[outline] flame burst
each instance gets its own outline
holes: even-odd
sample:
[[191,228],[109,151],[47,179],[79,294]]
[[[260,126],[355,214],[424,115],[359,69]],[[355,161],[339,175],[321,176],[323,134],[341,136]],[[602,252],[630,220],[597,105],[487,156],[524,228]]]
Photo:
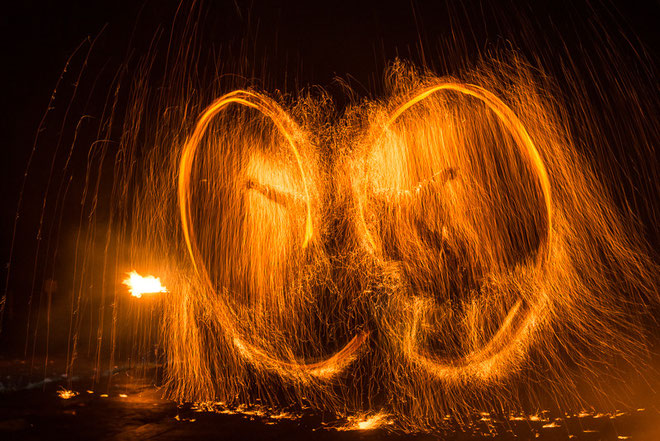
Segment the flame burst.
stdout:
[[133,297],[141,298],[143,294],[151,294],[164,293],[168,292],[167,288],[162,285],[160,279],[151,275],[147,276],[142,276],[135,271],[126,274],[130,277],[125,278],[122,283],[127,286],[129,291]]

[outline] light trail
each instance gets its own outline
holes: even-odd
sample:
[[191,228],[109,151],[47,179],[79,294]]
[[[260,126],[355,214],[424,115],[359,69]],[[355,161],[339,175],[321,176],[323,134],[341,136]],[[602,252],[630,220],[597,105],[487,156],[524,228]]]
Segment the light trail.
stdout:
[[[537,314],[547,314],[547,298],[541,291],[531,305],[523,305],[523,300],[517,300],[504,319],[500,328],[486,346],[473,350],[468,354],[458,359],[438,359],[420,352],[416,346],[418,326],[422,312],[418,310],[424,304],[418,301],[411,307],[415,310],[410,331],[405,331],[404,352],[412,362],[421,367],[433,375],[452,382],[481,381],[504,374],[508,371],[507,366],[519,362],[519,355],[532,342],[531,333],[533,326],[541,321]],[[417,92],[407,101],[394,110],[384,126],[384,136],[402,115],[419,103],[437,93],[445,91],[454,91],[477,99],[485,103],[513,136],[522,153],[527,159],[534,170],[542,188],[547,226],[544,241],[539,248],[535,260],[536,270],[542,272],[548,257],[552,240],[552,198],[551,186],[545,166],[538,151],[523,124],[511,109],[492,93],[481,87],[475,85],[452,82],[440,82]],[[358,204],[362,223],[364,219],[362,204]],[[373,244],[373,240],[368,232],[369,241]]]
[[[235,104],[255,109],[271,120],[285,139],[294,156],[302,185],[306,208],[305,228],[302,249],[306,248],[313,236],[312,208],[305,169],[297,141],[304,138],[297,126],[277,104],[263,95],[248,91],[239,90],[228,94],[218,99],[205,110],[200,117],[193,133],[184,146],[179,166],[178,189],[180,216],[186,244],[193,266],[211,292],[216,292],[216,286],[211,279],[198,247],[196,234],[192,226],[191,197],[191,176],[198,148],[213,118],[231,104]],[[259,367],[274,371],[281,375],[293,377],[300,381],[308,381],[307,376],[322,378],[330,378],[339,373],[356,358],[369,334],[364,332],[354,336],[343,348],[325,360],[314,362],[298,361],[292,356],[287,360],[272,356],[256,345],[249,343],[235,324],[235,318],[221,294],[216,299],[214,310],[224,330],[230,337],[237,350],[246,360]],[[282,199],[282,193],[269,189],[249,178],[248,189],[257,189],[275,201]],[[291,353],[290,349],[283,352]]]

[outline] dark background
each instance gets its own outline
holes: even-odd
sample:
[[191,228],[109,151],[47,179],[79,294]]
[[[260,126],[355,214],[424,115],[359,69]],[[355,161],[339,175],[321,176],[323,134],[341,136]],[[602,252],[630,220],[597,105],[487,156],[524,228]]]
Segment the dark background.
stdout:
[[[196,18],[203,28],[202,48],[210,51],[221,49],[226,62],[243,66],[242,75],[257,77],[265,89],[293,93],[316,85],[326,88],[335,99],[339,114],[349,99],[342,84],[348,84],[359,98],[377,98],[382,92],[385,67],[397,57],[428,67],[440,75],[452,72],[459,53],[467,66],[492,49],[512,48],[529,60],[536,60],[561,85],[564,80],[560,61],[571,55],[577,73],[588,83],[595,77],[603,82],[585,86],[594,89],[592,108],[603,108],[603,122],[617,112],[602,102],[602,91],[617,76],[608,71],[616,69],[601,52],[614,51],[627,75],[635,77],[637,87],[650,103],[657,102],[657,81],[655,73],[659,44],[660,3],[656,2],[618,1],[444,1],[431,2],[413,1],[389,2],[334,1],[326,2],[209,1],[196,8]],[[193,1],[107,1],[19,1],[2,7],[2,105],[0,118],[2,178],[0,226],[0,283],[3,290],[19,191],[37,127],[68,57],[86,38],[99,36],[86,75],[106,82],[124,61],[148,52],[154,35],[160,35],[157,45],[162,49],[173,21],[185,19]],[[611,185],[617,187],[618,203],[638,215],[640,232],[655,251],[658,247],[657,180],[658,168],[654,150],[632,149],[621,139],[604,139],[604,145],[584,152],[607,170]],[[10,289],[15,294],[13,322],[22,321],[21,299],[34,264],[35,222],[41,211],[42,193],[50,163],[48,142],[41,142],[28,178],[11,270]],[[84,110],[99,114],[104,103],[91,101]],[[57,137],[59,127],[47,127],[51,136]],[[651,121],[659,115],[651,113],[646,115]]]

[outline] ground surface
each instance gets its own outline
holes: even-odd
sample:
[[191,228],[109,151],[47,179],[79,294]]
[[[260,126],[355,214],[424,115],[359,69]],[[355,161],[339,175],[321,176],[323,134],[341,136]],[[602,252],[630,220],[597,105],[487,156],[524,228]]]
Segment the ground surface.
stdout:
[[[219,405],[201,407],[191,404],[178,405],[162,398],[159,389],[143,376],[138,377],[133,369],[121,368],[99,373],[100,381],[93,390],[90,375],[82,375],[69,379],[57,373],[54,364],[34,364],[17,360],[0,360],[0,440],[44,440],[55,439],[78,440],[186,440],[190,439],[219,440],[373,440],[377,439],[420,440],[444,439],[460,441],[475,440],[565,440],[578,441],[617,440],[660,441],[660,414],[657,409],[640,409],[612,414],[587,413],[558,417],[550,415],[497,417],[484,414],[475,416],[473,425],[459,429],[448,420],[446,430],[433,433],[404,434],[388,432],[387,427],[373,430],[337,430],[342,423],[311,412],[295,412],[284,414],[259,407],[232,409]],[[78,394],[68,399],[60,397],[63,390],[70,390]]]

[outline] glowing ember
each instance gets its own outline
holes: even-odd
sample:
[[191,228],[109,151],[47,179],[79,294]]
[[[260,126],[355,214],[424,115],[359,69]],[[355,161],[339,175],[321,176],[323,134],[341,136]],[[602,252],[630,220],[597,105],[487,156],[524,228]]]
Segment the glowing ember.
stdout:
[[131,295],[137,298],[141,298],[143,294],[150,294],[163,293],[167,292],[167,288],[162,285],[160,279],[151,275],[143,277],[135,271],[128,273],[129,277],[121,283],[129,287],[129,291]]
[[365,431],[377,429],[389,425],[394,424],[387,413],[381,411],[375,414],[367,415],[357,415],[348,418],[348,423],[344,426],[338,428],[338,430],[345,431],[352,431],[354,430]]
[[73,398],[79,394],[80,393],[70,390],[62,389],[57,392],[58,396],[62,399],[68,400],[69,399]]

